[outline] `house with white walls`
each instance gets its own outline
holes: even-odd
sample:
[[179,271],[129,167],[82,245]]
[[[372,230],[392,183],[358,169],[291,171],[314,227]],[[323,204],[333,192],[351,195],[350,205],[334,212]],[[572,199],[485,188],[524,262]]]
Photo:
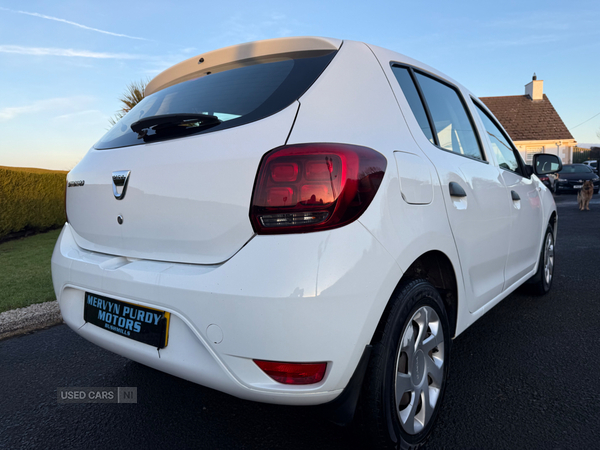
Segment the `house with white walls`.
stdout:
[[565,164],[572,162],[572,153],[577,143],[543,91],[543,80],[538,80],[534,73],[532,81],[525,86],[525,95],[490,97],[484,97],[480,98],[501,123],[513,141],[526,163],[530,164],[534,153],[550,153],[558,155]]

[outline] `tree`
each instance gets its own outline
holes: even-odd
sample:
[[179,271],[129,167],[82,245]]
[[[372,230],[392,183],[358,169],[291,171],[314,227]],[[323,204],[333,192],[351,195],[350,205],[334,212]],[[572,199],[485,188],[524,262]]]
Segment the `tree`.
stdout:
[[114,117],[109,118],[110,126],[114,125],[145,97],[145,89],[150,79],[145,79],[147,80],[134,81],[128,84],[125,91],[119,99],[119,100],[123,105],[121,109],[115,113]]

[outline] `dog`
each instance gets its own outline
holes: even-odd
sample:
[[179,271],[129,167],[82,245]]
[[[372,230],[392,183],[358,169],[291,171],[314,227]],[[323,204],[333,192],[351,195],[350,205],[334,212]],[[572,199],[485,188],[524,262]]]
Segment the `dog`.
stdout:
[[585,181],[582,187],[579,191],[577,197],[578,202],[580,210],[589,210],[589,204],[592,197],[594,188],[592,180],[587,180],[589,181]]

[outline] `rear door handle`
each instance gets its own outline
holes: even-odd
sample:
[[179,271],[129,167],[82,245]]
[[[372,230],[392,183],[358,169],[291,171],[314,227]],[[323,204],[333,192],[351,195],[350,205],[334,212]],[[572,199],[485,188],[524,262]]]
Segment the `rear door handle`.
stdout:
[[511,190],[511,196],[513,201],[519,201],[520,199],[520,195],[519,197],[518,193],[513,190]]
[[457,197],[466,197],[467,195],[465,191],[459,183],[455,182],[450,182],[449,185],[449,190],[450,196]]

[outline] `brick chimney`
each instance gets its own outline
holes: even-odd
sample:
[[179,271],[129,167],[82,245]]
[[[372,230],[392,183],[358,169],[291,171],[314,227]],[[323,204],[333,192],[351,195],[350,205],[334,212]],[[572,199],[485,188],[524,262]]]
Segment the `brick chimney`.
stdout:
[[535,72],[533,76],[531,82],[525,85],[525,95],[530,97],[529,98],[534,101],[539,100],[543,100],[543,80],[538,80]]

